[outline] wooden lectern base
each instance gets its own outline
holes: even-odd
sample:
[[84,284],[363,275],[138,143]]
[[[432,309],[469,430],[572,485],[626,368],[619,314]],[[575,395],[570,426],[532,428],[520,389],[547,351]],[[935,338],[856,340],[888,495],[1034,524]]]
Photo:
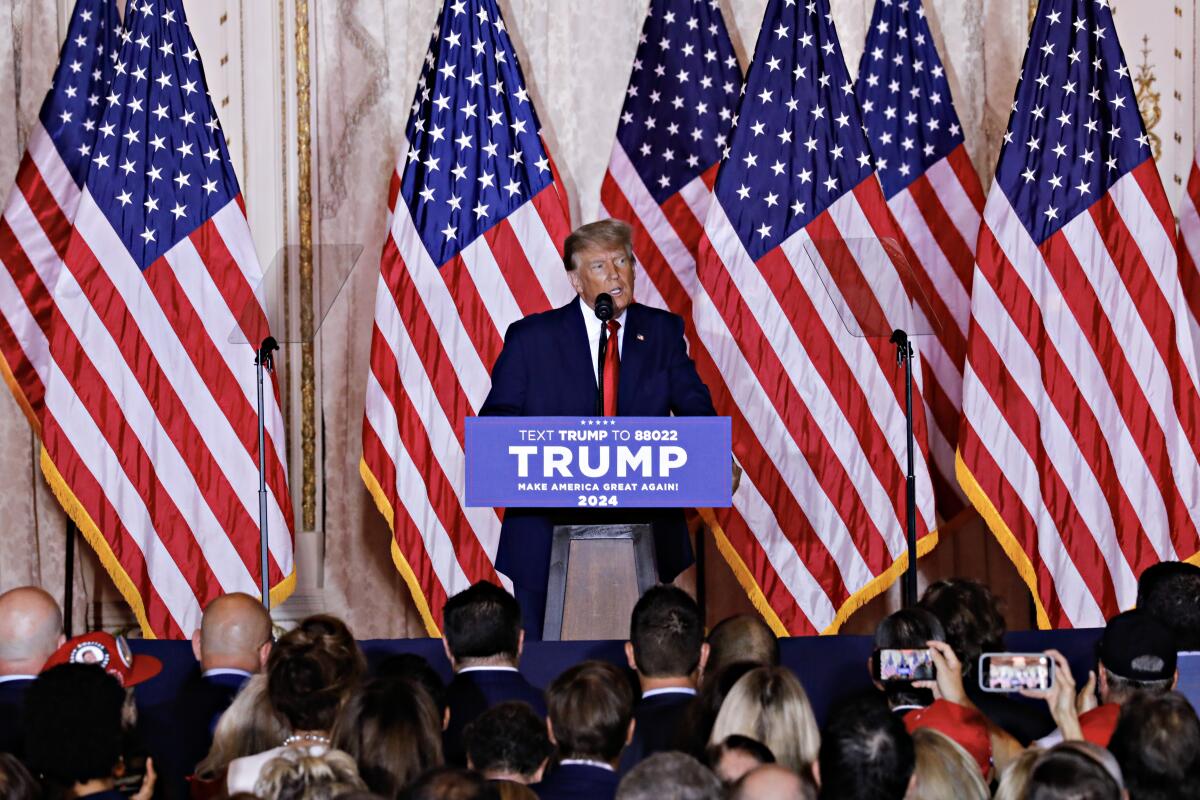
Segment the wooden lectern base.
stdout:
[[628,638],[630,614],[639,597],[658,581],[651,524],[625,524],[620,525],[556,526],[554,530],[543,635],[544,640],[595,640]]

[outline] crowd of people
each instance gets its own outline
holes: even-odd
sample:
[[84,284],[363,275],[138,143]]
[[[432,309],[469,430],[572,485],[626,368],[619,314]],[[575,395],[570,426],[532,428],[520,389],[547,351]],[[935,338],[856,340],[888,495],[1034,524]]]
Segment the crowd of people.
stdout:
[[[1064,656],[1049,650],[1051,686],[1014,694],[985,690],[977,673],[982,655],[1002,652],[1005,621],[990,590],[975,581],[953,580],[931,584],[917,606],[894,613],[879,624],[869,664],[875,689],[838,704],[821,727],[802,682],[780,662],[778,642],[769,627],[754,615],[729,618],[706,632],[700,610],[688,593],[666,584],[645,592],[633,610],[625,652],[629,671],[599,660],[573,664],[541,690],[521,674],[522,616],[517,600],[496,585],[481,582],[449,599],[444,608],[443,645],[454,674],[449,684],[419,655],[393,655],[370,668],[349,628],[335,616],[314,615],[275,640],[271,620],[253,596],[229,594],[210,603],[192,643],[198,667],[170,707],[140,708],[131,688],[158,675],[162,663],[131,651],[124,639],[97,631],[65,641],[60,610],[50,595],[30,586],[0,594],[0,799],[235,798],[239,800],[475,800],[662,800],[922,799],[933,800],[1158,800],[1200,798],[1200,720],[1189,700],[1175,691],[1179,651],[1200,651],[1200,566],[1164,562],[1141,575],[1137,608],[1112,617],[1100,638],[1094,667],[1079,687]],[[899,664],[915,650],[935,665],[930,679],[885,674],[881,658]]]

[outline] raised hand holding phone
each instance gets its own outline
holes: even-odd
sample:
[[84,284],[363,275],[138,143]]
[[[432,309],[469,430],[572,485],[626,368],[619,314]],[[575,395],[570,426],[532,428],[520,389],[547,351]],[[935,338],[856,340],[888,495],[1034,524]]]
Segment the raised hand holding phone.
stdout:
[[927,642],[935,667],[935,680],[914,682],[914,687],[932,690],[936,699],[945,699],[958,705],[973,706],[967,698],[963,683],[961,663],[951,647],[945,642],[931,640]]
[[1079,740],[1083,738],[1077,706],[1076,684],[1067,660],[1059,651],[1051,649],[1045,652],[1054,662],[1054,675],[1051,687],[1046,691],[1024,690],[1019,691],[1023,696],[1046,701],[1052,716],[1058,726],[1064,741]]

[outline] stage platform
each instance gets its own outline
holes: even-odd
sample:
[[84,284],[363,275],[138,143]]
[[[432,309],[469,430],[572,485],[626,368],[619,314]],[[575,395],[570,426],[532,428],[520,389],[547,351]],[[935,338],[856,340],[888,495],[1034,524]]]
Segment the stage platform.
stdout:
[[[872,649],[872,639],[866,636],[822,636],[781,639],[780,646],[782,662],[797,674],[807,691],[819,723],[823,723],[831,707],[838,701],[870,687],[866,661]],[[526,645],[521,662],[521,672],[534,684],[543,688],[569,666],[587,659],[600,659],[626,668],[623,641],[568,641],[564,642],[532,642]],[[1077,685],[1082,686],[1095,663],[1096,644],[1103,629],[1078,629],[1074,630],[1013,632],[1006,637],[1006,646],[1012,652],[1039,652],[1051,647],[1060,650],[1070,661]],[[136,688],[139,704],[145,706],[170,702],[196,665],[189,641],[130,640],[134,652],[154,655],[164,662],[163,674]],[[364,640],[360,644],[370,663],[375,664],[390,655],[398,653],[415,653],[424,657],[448,680],[451,674],[440,639]]]

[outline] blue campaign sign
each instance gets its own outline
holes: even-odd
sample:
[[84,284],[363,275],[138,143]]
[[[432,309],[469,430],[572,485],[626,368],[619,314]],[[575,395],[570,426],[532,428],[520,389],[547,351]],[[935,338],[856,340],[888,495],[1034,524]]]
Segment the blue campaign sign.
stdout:
[[466,505],[470,507],[730,507],[732,480],[731,425],[729,417],[475,417],[466,419]]

